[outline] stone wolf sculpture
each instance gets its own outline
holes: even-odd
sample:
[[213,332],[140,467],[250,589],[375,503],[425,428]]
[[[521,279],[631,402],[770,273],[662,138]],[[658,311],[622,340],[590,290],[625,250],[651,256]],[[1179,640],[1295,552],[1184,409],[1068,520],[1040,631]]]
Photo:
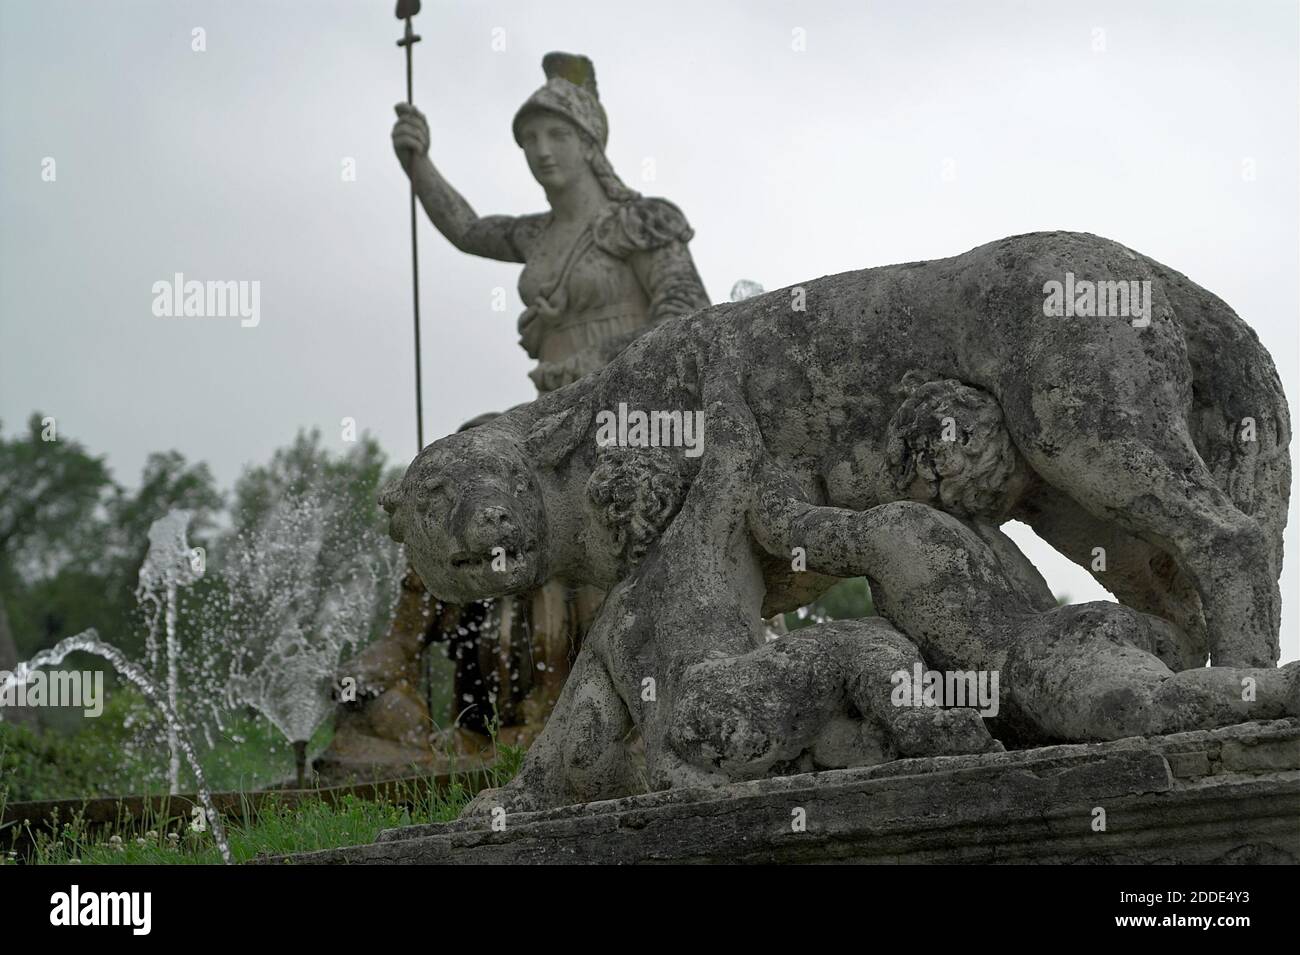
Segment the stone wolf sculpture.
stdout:
[[[844,273],[664,322],[596,373],[474,429],[430,444],[381,500],[423,581],[440,598],[461,601],[525,591],[552,577],[609,588],[622,579],[671,520],[700,464],[680,449],[660,448],[660,467],[626,481],[628,462],[596,441],[598,413],[620,408],[666,413],[702,410],[702,356],[712,349],[737,378],[770,458],[783,471],[789,508],[812,505],[861,511],[897,500],[921,500],[958,515],[976,506],[989,524],[1017,518],[1097,577],[1123,604],[1174,624],[1159,658],[1174,671],[1204,665],[1268,668],[1278,660],[1279,580],[1290,480],[1288,408],[1272,360],[1255,335],[1226,304],[1182,275],[1115,242],[1086,234],[1055,232],[1005,238],[952,258]],[[946,473],[941,446],[921,469],[889,442],[906,380],[953,380],[991,396],[1001,409],[1008,445],[983,464],[992,476]],[[801,531],[776,502],[751,515],[751,532],[764,549],[765,615],[797,606],[852,570],[818,549],[803,567],[790,567]],[[1140,316],[1125,308],[1119,289],[1150,289]],[[1069,316],[1055,317],[1062,289],[1084,289]],[[943,424],[959,442],[968,426],[957,415]]]
[[[1109,739],[1209,728],[1247,720],[1300,716],[1300,661],[1280,669],[1204,667],[1174,673],[1157,654],[1173,625],[1109,601],[1060,607],[1041,577],[997,528],[912,501],[893,502],[862,511],[783,503],[785,475],[766,455],[762,436],[729,370],[711,361],[703,378],[704,411],[710,424],[707,452],[676,516],[627,577],[610,590],[547,724],[508,787],[481,792],[464,815],[472,818],[499,806],[513,813],[627,795],[642,790],[710,786],[762,776],[875,764],[897,758],[999,751],[989,731],[1024,742]],[[753,528],[788,533],[795,522],[810,555],[868,576],[881,617],[825,623],[774,638],[758,615],[765,588]],[[963,458],[982,479],[953,481],[968,504],[997,490],[989,478],[1016,481],[1014,472],[984,466],[1002,457],[1001,413],[990,397],[953,381],[920,385],[890,427],[923,458],[927,436],[915,423],[974,412],[970,440],[944,459],[947,466]],[[978,701],[963,691],[924,706],[913,678],[928,662],[960,678],[991,678],[991,694]],[[655,471],[645,449],[619,448],[611,453],[642,460],[641,472]],[[641,740],[644,771],[628,744]]]

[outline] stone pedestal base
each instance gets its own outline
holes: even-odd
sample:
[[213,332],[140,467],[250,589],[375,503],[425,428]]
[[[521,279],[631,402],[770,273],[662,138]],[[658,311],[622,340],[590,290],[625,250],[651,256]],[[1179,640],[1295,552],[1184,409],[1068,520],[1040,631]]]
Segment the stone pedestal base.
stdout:
[[902,760],[874,767],[761,780],[708,790],[668,791],[506,817],[504,831],[458,822],[385,831],[374,844],[294,856],[288,860],[309,863],[738,863],[761,862],[989,863],[1291,863],[1300,862],[1300,720],[1283,720],[1166,736],[968,756]]

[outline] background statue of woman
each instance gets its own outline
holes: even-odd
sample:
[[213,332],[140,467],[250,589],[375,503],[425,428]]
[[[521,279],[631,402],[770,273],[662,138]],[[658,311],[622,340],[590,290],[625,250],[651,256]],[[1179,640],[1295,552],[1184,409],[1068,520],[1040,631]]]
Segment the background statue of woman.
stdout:
[[556,389],[607,363],[633,339],[660,320],[693,312],[710,304],[687,246],[693,233],[681,211],[668,200],[644,197],[621,182],[605,154],[609,122],[598,98],[593,64],[585,57],[553,52],[542,59],[547,82],[523,104],[513,120],[513,134],[550,205],[550,212],[519,216],[479,216],[437,170],[427,155],[430,137],[425,117],[413,106],[399,103],[391,141],[432,223],[455,247],[470,254],[525,264],[517,287],[526,307],[518,322],[522,345],[540,364],[529,374],[540,392]]
[[[519,216],[479,216],[428,159],[429,131],[424,115],[408,104],[399,104],[391,141],[432,223],[458,250],[499,260],[525,263],[517,288],[527,307],[518,321],[522,347],[539,363],[529,374],[541,393],[559,388],[606,364],[637,336],[664,319],[687,314],[710,304],[687,247],[693,233],[681,211],[667,200],[643,197],[620,181],[605,154],[609,123],[598,98],[593,66],[586,57],[551,52],[542,60],[547,82],[523,103],[513,121],[514,136],[550,205],[550,212]],[[403,582],[402,598],[388,635],[339,670],[357,680],[364,696],[341,714],[329,752],[317,762],[317,769],[345,774],[372,764],[417,762],[434,717],[412,686],[418,681],[421,648],[429,642],[443,642],[456,667],[453,690],[455,730],[443,734],[438,744],[468,756],[489,750],[489,737],[514,745],[531,743],[551,711],[604,594],[592,587],[573,589],[552,582],[527,595],[466,607],[436,605],[412,571]],[[463,427],[474,426],[492,415],[483,415]]]

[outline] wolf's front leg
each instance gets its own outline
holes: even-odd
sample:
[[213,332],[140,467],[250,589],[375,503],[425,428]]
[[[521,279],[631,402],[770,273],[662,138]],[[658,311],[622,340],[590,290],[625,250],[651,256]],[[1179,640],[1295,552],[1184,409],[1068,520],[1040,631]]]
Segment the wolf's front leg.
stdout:
[[543,730],[530,749],[517,776],[506,787],[484,790],[462,811],[461,818],[487,818],[495,808],[503,808],[507,813],[531,811],[627,795],[636,790],[637,781],[629,759],[627,740],[634,723],[602,662],[589,644],[582,648],[554,709]]

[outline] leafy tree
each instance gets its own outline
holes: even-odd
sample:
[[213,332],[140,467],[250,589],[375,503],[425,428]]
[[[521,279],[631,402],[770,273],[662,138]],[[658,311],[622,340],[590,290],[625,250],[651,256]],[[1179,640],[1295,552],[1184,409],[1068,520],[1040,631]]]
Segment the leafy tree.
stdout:
[[[175,450],[150,454],[143,468],[140,486],[134,490],[117,489],[106,505],[108,550],[103,610],[106,619],[111,620],[112,641],[130,655],[137,656],[144,645],[145,623],[137,605],[135,594],[140,568],[149,550],[149,526],[172,510],[183,509],[192,514],[187,537],[189,545],[212,549],[218,517],[225,502],[206,463],[190,464]],[[181,627],[185,627],[193,614],[184,611],[187,604],[196,605],[213,585],[206,578],[182,591]]]
[[[0,436],[0,668],[6,668],[65,637],[89,627],[136,659],[143,660],[147,622],[134,596],[152,523],[174,508],[190,511],[188,543],[208,549],[208,573],[180,592],[179,636],[182,647],[182,683],[195,691],[183,695],[182,711],[211,743],[213,716],[229,704],[219,692],[232,659],[257,650],[299,622],[308,630],[338,630],[362,642],[384,628],[399,574],[399,551],[386,537],[384,516],[376,501],[381,483],[394,476],[378,443],[366,435],[340,455],[323,446],[319,432],[301,432],[266,464],[246,470],[229,498],[218,489],[206,463],[191,464],[175,450],[149,455],[136,488],[117,486],[102,458],[89,455],[78,442],[51,433],[37,413],[22,433]],[[28,740],[43,753],[33,776],[56,774],[71,752],[41,741],[49,732]],[[79,714],[46,709],[39,723],[95,741],[103,732],[82,733]],[[150,739],[156,715],[147,709],[128,720],[133,742]],[[222,558],[248,552],[250,544],[261,562],[242,578]],[[308,547],[296,547],[292,523],[305,514]],[[0,732],[19,732],[11,713]],[[232,502],[227,529],[221,531],[227,499]],[[85,790],[85,779],[76,779],[73,791]],[[102,665],[71,660],[72,667]]]
[[386,518],[377,502],[380,486],[394,474],[385,470],[386,456],[377,442],[366,433],[343,453],[335,455],[323,445],[319,430],[299,431],[290,445],[276,450],[269,464],[248,468],[235,484],[231,509],[231,525],[218,546],[220,561],[238,540],[251,540],[263,530],[274,511],[290,502],[314,502],[328,507],[329,519],[320,523],[324,537],[315,566],[322,581],[344,577],[356,553],[359,539],[379,532],[386,541]]
[[268,464],[247,469],[236,482],[232,507],[232,534],[252,529],[260,525],[275,504],[288,496],[301,496],[316,487],[327,488],[360,523],[383,527],[383,514],[377,503],[378,492],[384,482],[398,472],[385,470],[386,456],[377,442],[366,433],[343,454],[335,456],[323,446],[319,429],[313,429],[309,432],[300,430],[291,444],[276,450]]
[[178,452],[155,453],[147,459],[138,489],[123,489],[113,481],[103,458],[89,455],[80,443],[50,431],[38,412],[29,419],[27,431],[7,441],[0,435],[0,610],[7,610],[9,627],[0,626],[0,640],[11,629],[13,648],[0,647],[0,658],[7,652],[23,659],[69,635],[94,625],[106,640],[133,654],[144,642],[133,594],[140,565],[148,548],[148,526],[173,507],[193,510],[196,543],[203,543],[224,501],[206,464],[189,465]]
[[124,563],[126,576],[135,575],[148,550],[148,532],[151,524],[173,509],[189,510],[192,515],[188,530],[191,543],[206,544],[216,526],[216,517],[225,504],[224,495],[218,490],[208,465],[203,462],[190,466],[178,451],[152,453],[145,462],[139,489],[131,493],[118,488],[108,507],[108,522],[111,532],[114,557]]
[[81,551],[86,541],[100,532],[100,509],[104,495],[113,485],[104,460],[87,454],[81,444],[58,435],[51,420],[33,412],[26,432],[9,441],[0,436],[0,560],[9,572],[35,574],[55,568]]
[[218,545],[218,562],[233,558],[244,544],[264,534],[269,522],[284,521],[287,508],[302,507],[320,512],[317,529],[324,539],[313,551],[311,573],[318,579],[322,593],[327,582],[345,579],[354,572],[362,540],[387,542],[386,519],[377,502],[380,486],[394,474],[386,468],[386,456],[376,440],[365,433],[342,454],[334,454],[323,445],[319,430],[299,431],[291,445],[277,449],[269,463],[247,469],[234,485],[230,528]]
[[34,582],[54,576],[60,567],[81,556],[94,555],[103,541],[102,500],[113,484],[103,459],[89,455],[79,443],[58,434],[53,421],[35,412],[28,421],[27,429],[8,440],[0,433],[0,667],[13,663],[46,645],[52,630],[57,630],[58,615],[36,612],[28,593]]

